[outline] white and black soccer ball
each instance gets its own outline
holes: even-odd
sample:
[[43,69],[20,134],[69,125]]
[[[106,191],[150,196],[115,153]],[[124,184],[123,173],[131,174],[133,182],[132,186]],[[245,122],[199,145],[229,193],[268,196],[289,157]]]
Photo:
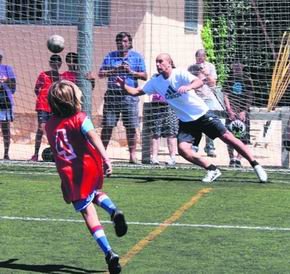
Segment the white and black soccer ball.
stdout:
[[65,41],[63,37],[59,35],[55,34],[49,37],[47,41],[47,48],[53,53],[59,53],[64,50],[64,45]]
[[228,128],[233,134],[236,138],[243,138],[246,134],[246,127],[245,123],[238,119],[229,123]]

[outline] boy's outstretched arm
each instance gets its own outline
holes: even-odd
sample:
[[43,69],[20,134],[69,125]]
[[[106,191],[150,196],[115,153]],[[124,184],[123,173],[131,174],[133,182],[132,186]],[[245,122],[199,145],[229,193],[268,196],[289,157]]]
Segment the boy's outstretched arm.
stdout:
[[109,177],[112,173],[112,165],[110,160],[108,156],[105,148],[99,136],[96,132],[95,130],[89,130],[87,134],[88,139],[90,142],[95,148],[95,149],[99,151],[103,159],[104,163],[105,174]]
[[136,88],[132,87],[131,87],[126,84],[125,83],[124,79],[120,77],[119,78],[118,76],[116,81],[118,85],[126,91],[129,95],[136,96],[140,96],[145,94],[141,88],[139,87]]

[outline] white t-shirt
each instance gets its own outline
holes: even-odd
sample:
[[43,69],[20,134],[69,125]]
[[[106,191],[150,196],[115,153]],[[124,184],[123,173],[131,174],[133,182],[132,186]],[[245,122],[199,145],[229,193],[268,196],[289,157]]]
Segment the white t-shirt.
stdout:
[[[193,65],[188,68],[188,71],[194,74],[194,75],[199,76],[196,74],[199,74],[199,71],[196,71],[197,67],[201,68],[202,67],[206,69],[211,77],[216,80],[217,79],[217,75],[216,70],[214,65],[208,62],[203,62],[205,63],[195,64]],[[210,88],[206,82],[203,86],[196,90],[196,92],[201,98],[205,100],[206,99],[213,100],[215,99],[215,95],[213,94],[214,90],[211,87]],[[203,73],[202,76],[204,76]]]
[[157,93],[165,98],[166,102],[174,109],[178,118],[179,119],[184,122],[187,122],[196,120],[205,114],[209,109],[203,100],[198,96],[194,90],[191,90],[184,93],[180,93],[177,91],[179,87],[189,84],[198,78],[186,70],[177,69],[173,69],[171,74],[168,79],[164,79],[162,75],[154,76],[144,85],[142,89],[146,94],[151,95]]

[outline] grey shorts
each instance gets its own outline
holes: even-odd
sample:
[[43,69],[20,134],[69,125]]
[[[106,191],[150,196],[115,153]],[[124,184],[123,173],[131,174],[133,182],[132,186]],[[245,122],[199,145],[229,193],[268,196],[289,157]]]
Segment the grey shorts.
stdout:
[[185,122],[179,121],[178,143],[185,142],[192,143],[192,145],[197,146],[199,145],[201,138],[203,133],[209,137],[209,138],[214,139],[223,135],[227,130],[227,129],[220,119],[209,110],[207,113],[195,121]]
[[2,109],[4,110],[0,110],[0,121],[13,121],[14,119],[14,115],[12,109]]
[[131,96],[121,97],[122,98],[117,97],[105,96],[105,100],[104,104],[102,126],[112,127],[116,126],[119,119],[121,118],[124,126],[127,128],[139,128],[139,100],[137,100]]
[[152,102],[151,105],[151,115],[150,119],[151,121],[150,126],[153,137],[157,138],[160,137],[166,138],[169,137],[176,137],[178,132],[178,120],[174,111],[169,107],[167,103],[159,102]]

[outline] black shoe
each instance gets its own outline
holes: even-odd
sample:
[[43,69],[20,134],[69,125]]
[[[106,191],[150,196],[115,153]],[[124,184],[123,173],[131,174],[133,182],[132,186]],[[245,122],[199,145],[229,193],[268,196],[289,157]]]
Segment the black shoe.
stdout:
[[235,167],[236,165],[236,160],[235,159],[231,159],[229,165],[229,167]]
[[236,160],[235,163],[235,167],[238,168],[242,168],[241,161],[240,160]]
[[121,272],[121,265],[119,263],[119,256],[111,250],[112,251],[109,251],[105,258],[108,265],[108,269],[110,274],[117,274]]
[[117,210],[112,214],[111,219],[114,224],[115,232],[118,237],[122,237],[123,236],[127,233],[128,227],[125,220],[125,217],[122,211]]
[[4,155],[4,158],[2,159],[6,160],[10,160],[9,156],[8,155]]

